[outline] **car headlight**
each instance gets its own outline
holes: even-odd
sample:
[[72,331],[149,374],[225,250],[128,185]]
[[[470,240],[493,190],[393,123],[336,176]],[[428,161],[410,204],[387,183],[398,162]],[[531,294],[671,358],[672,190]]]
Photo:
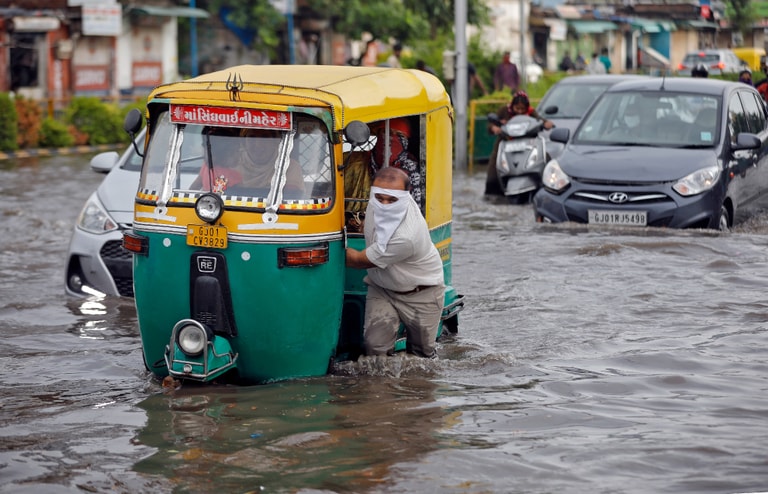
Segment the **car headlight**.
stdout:
[[81,211],[77,221],[77,226],[82,229],[90,233],[101,234],[109,232],[118,229],[118,224],[114,221],[101,204],[96,194],[93,194],[88,200]]
[[570,185],[570,178],[561,169],[557,160],[550,160],[544,168],[542,175],[542,185],[548,189],[559,193]]
[[698,194],[710,189],[716,184],[719,178],[721,171],[719,166],[714,165],[699,170],[690,174],[676,182],[672,188],[678,193],[683,196],[690,196]]

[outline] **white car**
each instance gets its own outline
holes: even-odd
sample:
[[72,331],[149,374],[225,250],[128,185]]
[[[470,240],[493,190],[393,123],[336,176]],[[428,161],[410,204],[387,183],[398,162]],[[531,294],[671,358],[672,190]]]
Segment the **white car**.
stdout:
[[728,49],[706,49],[688,53],[677,67],[677,74],[681,76],[690,76],[692,71],[697,65],[702,64],[707,68],[709,75],[720,75],[728,73],[737,73],[749,67],[745,62],[738,58],[732,50]]
[[[65,289],[68,294],[77,296],[106,295],[133,297],[132,254],[122,248],[123,231],[132,227],[134,200],[138,185],[142,159],[131,144],[121,155],[114,151],[100,153],[91,159],[90,166],[95,172],[106,173],[106,177],[85,203],[78,218],[70,241],[65,274]],[[145,128],[137,137],[137,146],[143,147]]]

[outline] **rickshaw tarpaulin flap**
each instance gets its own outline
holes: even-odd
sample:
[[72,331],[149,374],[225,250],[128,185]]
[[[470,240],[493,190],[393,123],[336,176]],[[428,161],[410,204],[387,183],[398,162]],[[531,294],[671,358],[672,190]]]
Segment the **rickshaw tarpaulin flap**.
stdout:
[[242,108],[231,108],[190,105],[171,105],[171,121],[175,123],[227,126],[288,130],[292,129],[292,114],[287,112],[264,110],[253,110]]

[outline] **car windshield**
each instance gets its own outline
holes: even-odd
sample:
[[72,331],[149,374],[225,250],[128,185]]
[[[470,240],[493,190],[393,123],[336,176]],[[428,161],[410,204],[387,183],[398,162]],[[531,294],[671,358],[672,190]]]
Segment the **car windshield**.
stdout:
[[597,102],[576,131],[573,142],[583,144],[628,145],[667,147],[713,147],[718,144],[720,124],[720,98],[714,96],[689,93],[675,93],[667,91],[651,91],[649,92],[627,92],[605,93]]
[[194,124],[174,124],[166,112],[158,120],[148,147],[142,174],[140,189],[151,195],[153,190],[161,202],[184,200],[185,194],[199,195],[204,192],[214,192],[231,199],[237,198],[241,207],[253,206],[259,208],[280,203],[284,201],[328,199],[332,192],[331,148],[324,124],[314,117],[295,115],[290,129],[229,127]]
[[610,83],[596,84],[559,84],[554,86],[545,96],[540,103],[538,112],[548,118],[580,118],[585,114],[589,107],[597,98],[601,94],[612,84]]

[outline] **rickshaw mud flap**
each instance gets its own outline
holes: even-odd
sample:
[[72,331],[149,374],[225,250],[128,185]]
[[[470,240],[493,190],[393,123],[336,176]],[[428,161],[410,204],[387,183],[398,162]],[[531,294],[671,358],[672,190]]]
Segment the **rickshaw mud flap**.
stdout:
[[190,264],[190,313],[193,319],[209,326],[215,334],[224,335],[232,337],[238,335],[234,317],[226,259],[223,254],[216,252],[202,251],[192,253]]

